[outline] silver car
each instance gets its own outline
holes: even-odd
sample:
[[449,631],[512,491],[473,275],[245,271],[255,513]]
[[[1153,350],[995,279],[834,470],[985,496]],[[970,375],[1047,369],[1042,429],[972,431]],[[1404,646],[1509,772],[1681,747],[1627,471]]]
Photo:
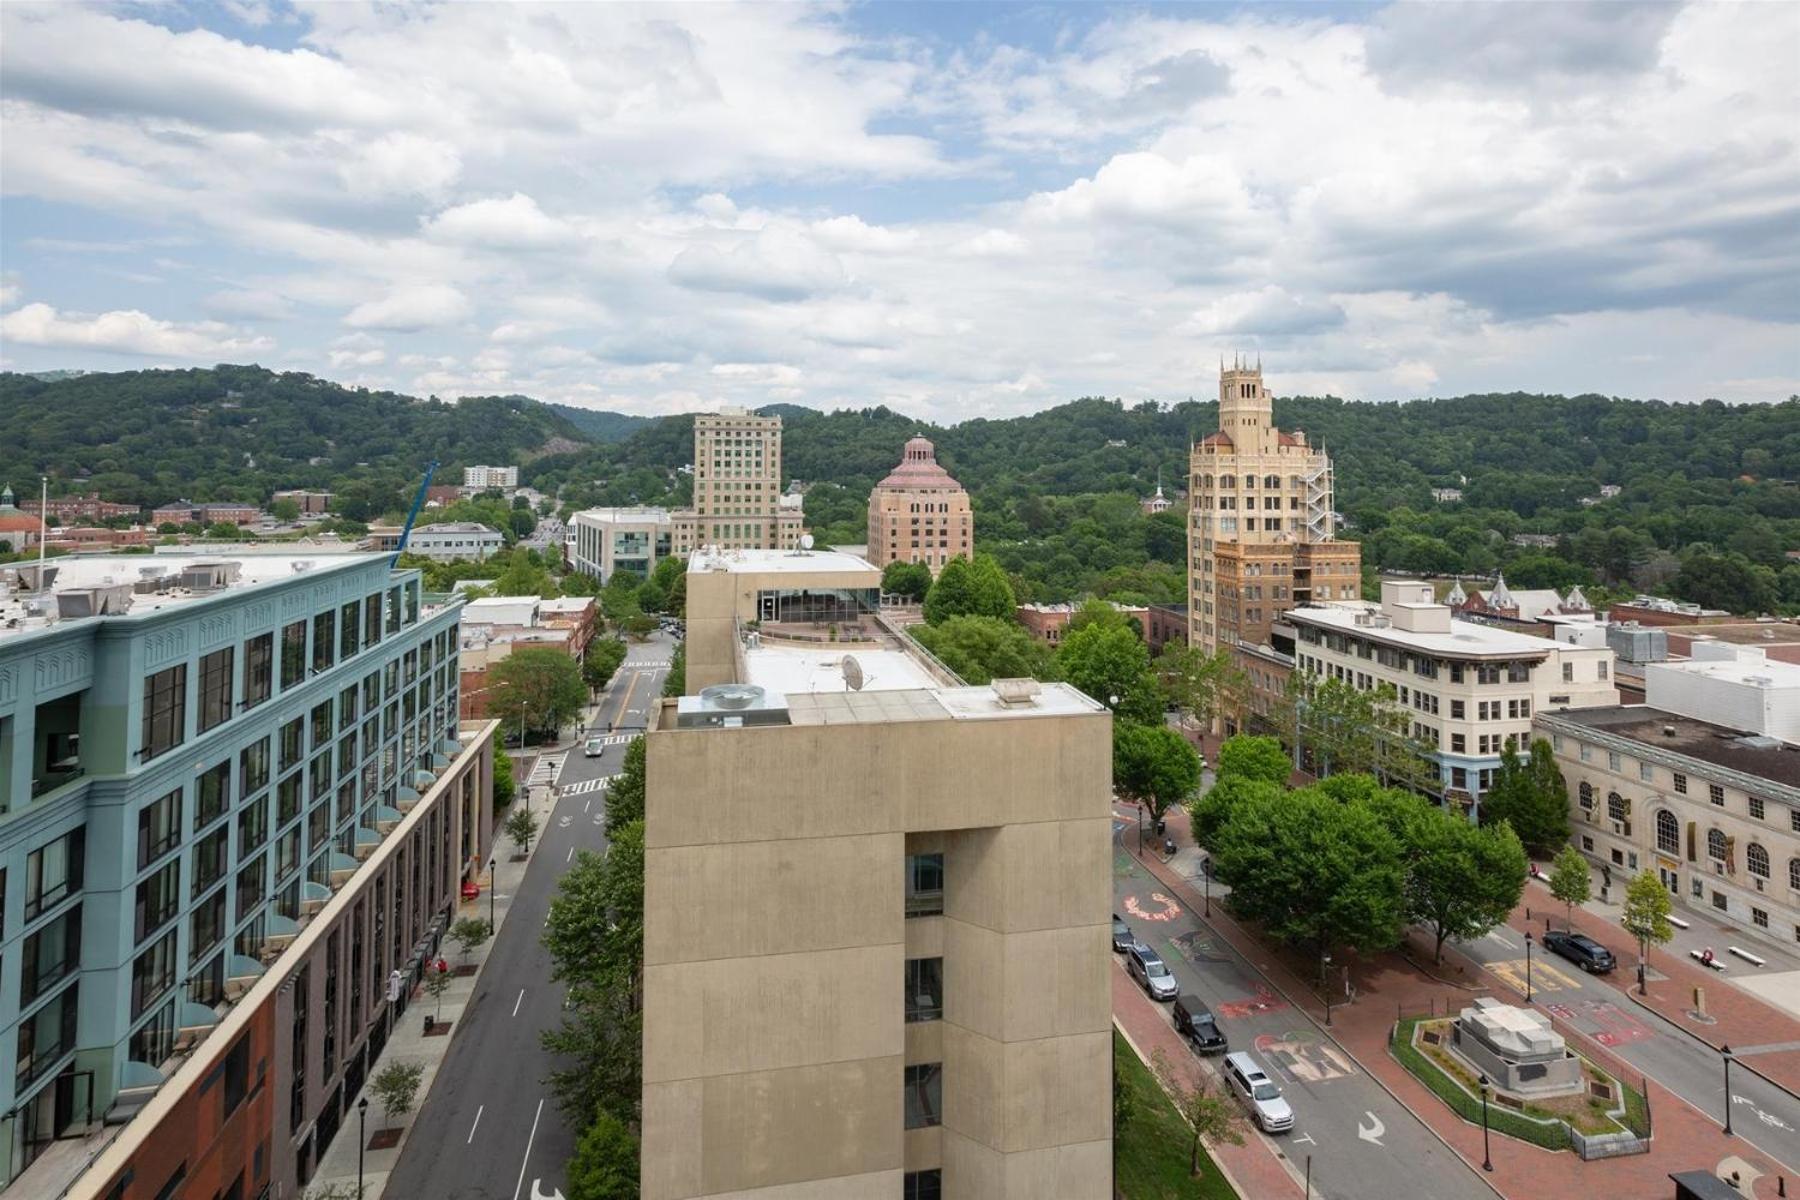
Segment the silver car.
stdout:
[[1291,1129],[1294,1124],[1294,1113],[1277,1086],[1252,1056],[1244,1052],[1234,1052],[1226,1055],[1223,1064],[1224,1074],[1230,1088],[1248,1108],[1257,1125],[1267,1134]]
[[1126,966],[1129,974],[1140,982],[1149,996],[1156,1001],[1173,1001],[1178,994],[1179,988],[1167,966],[1154,950],[1140,942],[1133,945],[1126,953]]

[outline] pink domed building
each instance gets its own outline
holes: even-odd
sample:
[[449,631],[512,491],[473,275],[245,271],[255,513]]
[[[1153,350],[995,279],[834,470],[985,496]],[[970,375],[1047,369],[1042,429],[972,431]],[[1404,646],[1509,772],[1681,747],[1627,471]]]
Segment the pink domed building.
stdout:
[[907,441],[900,464],[872,490],[869,503],[867,558],[879,568],[896,561],[924,563],[935,576],[952,557],[973,555],[973,516],[968,492],[936,461],[934,444],[921,435]]

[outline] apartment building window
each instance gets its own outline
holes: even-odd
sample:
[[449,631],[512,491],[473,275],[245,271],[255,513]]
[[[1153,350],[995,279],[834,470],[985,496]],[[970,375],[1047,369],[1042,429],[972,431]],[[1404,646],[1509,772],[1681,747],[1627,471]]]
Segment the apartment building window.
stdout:
[[270,772],[269,742],[265,737],[245,747],[240,754],[240,776],[242,795],[252,795],[267,785]]
[[1707,849],[1709,857],[1717,861],[1723,862],[1727,855],[1727,839],[1723,832],[1716,828],[1708,830],[1707,839]]
[[309,999],[310,963],[295,974],[293,988],[293,1016],[290,1034],[290,1059],[292,1074],[290,1097],[290,1132],[296,1132],[308,1117],[305,1105]]
[[940,853],[907,856],[906,915],[908,918],[943,914],[944,909],[944,856]]
[[305,752],[305,718],[296,717],[281,726],[278,735],[278,769],[285,772],[303,761]]
[[1770,857],[1765,847],[1758,843],[1752,842],[1747,846],[1745,857],[1746,867],[1750,874],[1760,879],[1769,879],[1771,874]]
[[195,907],[190,926],[190,964],[197,962],[223,939],[226,925],[227,888],[221,887]]
[[1765,818],[1765,803],[1760,797],[1750,796],[1747,800],[1748,815],[1754,819],[1761,820]]
[[196,800],[195,829],[201,829],[223,815],[230,803],[230,761],[225,760],[201,773],[196,785]]
[[1610,821],[1621,823],[1628,821],[1629,817],[1629,804],[1618,792],[1614,791],[1608,794],[1608,817]]
[[228,853],[229,827],[222,826],[199,840],[193,854],[192,877],[192,895],[197,896],[223,877]]
[[904,1073],[905,1119],[904,1128],[908,1130],[938,1126],[941,1122],[941,1063],[906,1065]]
[[240,856],[261,847],[267,840],[269,826],[268,821],[268,801],[266,795],[239,811],[237,823],[238,829],[238,851]]
[[187,667],[181,664],[150,675],[144,680],[141,738],[141,753],[147,761],[182,743],[185,737],[185,698]]
[[1680,831],[1678,819],[1669,811],[1665,809],[1657,812],[1655,819],[1655,825],[1657,849],[1661,852],[1671,856],[1678,856],[1680,852]]
[[77,905],[25,938],[21,963],[20,1007],[28,1006],[45,990],[71,973],[78,967],[80,959],[82,908]]
[[1678,794],[1684,795],[1687,794],[1687,775],[1677,772],[1672,774],[1672,782],[1673,790]]
[[273,679],[273,633],[266,633],[249,639],[245,644],[244,673],[244,704],[246,708],[251,708],[267,700],[272,693]]
[[1508,719],[1527,720],[1531,718],[1531,701],[1527,699],[1516,699],[1508,702]]
[[18,1028],[15,1088],[22,1088],[44,1074],[75,1046],[78,1015],[78,982],[73,984],[57,998],[20,1022]]
[[182,831],[181,792],[179,788],[140,810],[138,818],[137,869],[142,870],[180,843]]
[[1723,911],[1728,911],[1728,898],[1723,892],[1715,890],[1711,894],[1711,903],[1714,908]]
[[905,1020],[909,1023],[938,1020],[942,1017],[943,994],[942,977],[943,961],[941,957],[906,960]]
[[133,961],[131,988],[131,1019],[135,1021],[173,985],[176,970],[177,934],[172,930],[139,954]]
[[1574,663],[1566,661],[1562,663],[1562,680],[1566,683],[1574,682]]
[[26,921],[31,921],[82,887],[84,871],[85,827],[78,827],[27,855],[23,916]]
[[279,781],[276,791],[277,812],[276,823],[282,826],[299,814],[302,792],[302,776],[298,771]]
[[312,708],[310,715],[311,746],[314,751],[321,749],[330,741],[333,735],[332,722],[332,707],[330,701],[326,701]]
[[1655,774],[1653,765],[1648,762],[1639,762],[1639,772],[1640,781],[1653,783]]
[[1800,857],[1789,858],[1788,865],[1789,888],[1800,892]]
[[1725,794],[1724,789],[1721,785],[1715,784],[1709,784],[1709,797],[1710,801],[1713,805],[1723,807],[1725,803]]
[[1752,915],[1753,923],[1757,926],[1765,929],[1769,927],[1769,917],[1767,911],[1762,909],[1753,907],[1751,911]]
[[180,907],[179,883],[180,879],[180,861],[173,861],[136,885],[134,912],[134,940],[138,945],[173,919]]
[[232,714],[234,648],[228,647],[203,656],[200,665],[200,685],[198,731],[203,733],[219,725]]
[[315,615],[313,619],[312,642],[312,668],[314,672],[328,670],[334,663],[336,624],[336,611],[326,611]]
[[927,1170],[908,1172],[903,1177],[903,1187],[902,1200],[942,1200],[941,1169],[934,1168]]
[[306,664],[306,624],[303,619],[283,626],[281,633],[280,666],[281,687],[284,691],[299,684],[305,678]]
[[[1790,829],[1795,832],[1800,832],[1800,809],[1789,809]],[[0,873],[0,882],[3,882],[4,876]]]
[[242,921],[254,912],[266,896],[265,858],[260,856],[240,869],[236,877],[236,911],[238,920]]
[[1578,751],[1578,756],[1580,761],[1585,763],[1591,761],[1591,747],[1584,743],[1579,746]]
[[1578,788],[1579,805],[1585,811],[1593,809],[1595,799],[1595,792],[1590,782],[1582,781]]
[[1597,680],[1604,681],[1608,680],[1609,669],[1608,664],[1604,661],[1597,662]]
[[1616,773],[1621,771],[1622,767],[1622,763],[1620,754],[1616,752],[1608,752],[1608,769]]
[[1460,700],[1452,700],[1450,715],[1452,719],[1464,719],[1466,710],[1464,701]]
[[360,650],[360,631],[359,602],[353,601],[341,606],[339,625],[340,633],[340,658],[347,660]]

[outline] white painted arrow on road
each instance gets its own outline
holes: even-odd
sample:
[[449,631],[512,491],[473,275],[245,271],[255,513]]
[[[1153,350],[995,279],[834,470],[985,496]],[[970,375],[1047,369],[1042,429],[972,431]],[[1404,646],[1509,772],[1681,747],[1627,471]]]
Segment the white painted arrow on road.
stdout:
[[532,1200],[564,1200],[563,1194],[554,1187],[547,1193],[541,1190],[539,1179],[533,1178]]
[[1370,1142],[1378,1146],[1382,1146],[1380,1139],[1385,1133],[1385,1128],[1380,1119],[1371,1112],[1366,1111],[1365,1114],[1373,1125],[1372,1129],[1364,1126],[1359,1119],[1357,1132],[1360,1139]]

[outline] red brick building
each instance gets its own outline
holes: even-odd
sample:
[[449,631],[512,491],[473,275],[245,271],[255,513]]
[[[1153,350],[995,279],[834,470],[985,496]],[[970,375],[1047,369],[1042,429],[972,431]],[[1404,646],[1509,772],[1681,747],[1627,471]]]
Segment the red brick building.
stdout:
[[48,515],[65,524],[72,521],[98,521],[121,516],[137,516],[142,510],[141,505],[109,502],[100,498],[98,493],[91,492],[80,496],[53,497],[43,504],[34,499],[20,506],[22,510],[37,513],[41,506]]

